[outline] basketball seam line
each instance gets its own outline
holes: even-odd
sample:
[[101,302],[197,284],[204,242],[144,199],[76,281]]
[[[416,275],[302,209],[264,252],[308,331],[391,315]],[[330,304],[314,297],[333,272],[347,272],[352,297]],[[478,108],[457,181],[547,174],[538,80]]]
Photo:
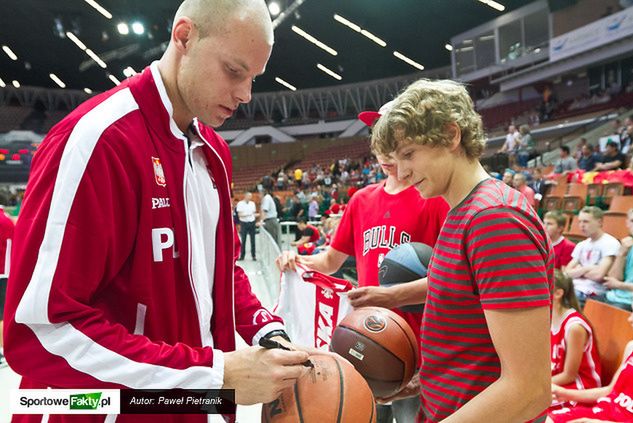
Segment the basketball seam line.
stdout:
[[339,372],[339,381],[340,385],[339,394],[339,407],[337,419],[337,423],[340,423],[341,421],[344,396],[344,383],[343,370],[342,370],[339,362],[335,359],[336,364]]
[[298,415],[300,423],[303,423],[303,418],[302,414],[301,405],[299,398],[298,387],[298,383],[295,383],[294,388],[295,403],[297,407]]
[[[405,328],[404,328],[394,319],[390,316],[386,316],[401,328],[404,333],[408,343],[412,350],[412,355],[414,359],[414,363],[419,358],[417,357],[416,356],[415,346],[413,345],[412,344]],[[415,368],[413,370],[415,373]],[[403,364],[405,364],[404,361]]]

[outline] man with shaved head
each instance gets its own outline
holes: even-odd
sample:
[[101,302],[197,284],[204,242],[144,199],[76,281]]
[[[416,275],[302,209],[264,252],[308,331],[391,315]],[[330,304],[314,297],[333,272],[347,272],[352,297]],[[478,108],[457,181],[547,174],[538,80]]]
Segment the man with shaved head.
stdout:
[[[212,129],[221,125],[242,104],[250,101],[253,78],[263,73],[273,45],[273,29],[264,0],[185,0],[176,13],[169,45],[162,58],[119,86],[85,102],[51,130],[36,155],[15,234],[13,268],[8,287],[5,326],[5,355],[10,366],[22,376],[21,388],[235,389],[237,404],[269,402],[304,373],[308,353],[301,351],[265,350],[257,346],[263,337],[287,343],[282,320],[267,311],[253,294],[246,274],[235,263],[240,245],[233,226],[230,194],[232,166],[228,144]],[[205,416],[171,415],[169,421],[207,421]],[[141,415],[120,415],[116,421],[155,420]],[[236,331],[251,347],[235,351]],[[73,416],[83,421],[104,421],[104,416]],[[69,416],[50,415],[48,422],[68,421]],[[15,416],[14,421],[29,421],[33,416]]]

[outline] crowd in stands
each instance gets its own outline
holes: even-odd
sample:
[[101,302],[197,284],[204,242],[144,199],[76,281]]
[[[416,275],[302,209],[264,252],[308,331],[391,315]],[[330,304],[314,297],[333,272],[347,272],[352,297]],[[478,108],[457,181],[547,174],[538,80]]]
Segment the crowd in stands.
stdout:
[[265,175],[260,182],[263,189],[274,189],[279,191],[296,190],[307,190],[318,187],[332,188],[341,185],[350,185],[363,186],[385,179],[385,175],[381,172],[380,167],[374,158],[366,157],[359,160],[353,160],[346,158],[336,160],[327,166],[319,164],[312,164],[307,168],[290,168],[285,171],[281,169],[277,174]]

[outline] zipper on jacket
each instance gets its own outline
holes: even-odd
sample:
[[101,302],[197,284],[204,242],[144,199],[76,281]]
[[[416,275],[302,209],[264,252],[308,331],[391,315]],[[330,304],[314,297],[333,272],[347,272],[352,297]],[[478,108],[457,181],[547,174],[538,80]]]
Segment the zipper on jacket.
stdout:
[[[190,126],[194,134],[196,134],[209,148],[214,154],[222,165],[224,169],[224,174],[227,185],[228,194],[228,198],[231,199],[231,192],[230,179],[226,167],[217,151],[211,145],[202,135],[198,126],[198,118],[194,118]],[[231,286],[231,306],[233,317],[233,330],[236,331],[237,325],[235,306],[235,272],[233,260],[230,260]],[[231,230],[232,234],[236,233],[233,218],[230,219]],[[211,176],[213,183],[215,183],[214,175],[209,166],[209,172]],[[232,258],[233,253],[232,249],[230,253]],[[233,245],[229,247],[233,248]]]
[[[198,324],[200,332],[200,341],[203,346],[205,337],[202,331],[203,327],[200,320],[202,313],[198,296],[194,281],[193,280],[192,268],[191,239],[191,231],[188,213],[187,194],[187,166],[192,165],[189,147],[190,139],[185,135],[183,141],[185,152],[185,157],[183,181],[183,193],[184,209],[187,231],[187,244],[188,250],[187,272],[197,313],[199,323]],[[191,166],[192,172],[193,170],[193,166]]]

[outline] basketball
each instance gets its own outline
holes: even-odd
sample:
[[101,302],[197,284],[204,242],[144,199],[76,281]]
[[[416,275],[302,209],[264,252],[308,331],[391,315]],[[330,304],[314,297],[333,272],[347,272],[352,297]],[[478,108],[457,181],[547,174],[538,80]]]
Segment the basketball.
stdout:
[[299,379],[293,387],[283,391],[280,397],[262,407],[262,422],[279,423],[306,423],[337,422],[346,423],[367,422],[371,423],[376,421],[374,397],[369,387],[361,375],[349,363],[330,355],[317,355],[310,358],[314,366],[309,373]]
[[[386,254],[380,266],[378,276],[380,285],[387,287],[416,280],[426,277],[428,265],[432,254],[432,248],[424,243],[414,242],[410,243],[402,244],[391,250]],[[424,304],[416,304],[399,307],[400,310],[407,312],[423,313]]]
[[407,322],[395,313],[387,309],[378,307],[363,307],[355,310],[346,316],[333,331],[330,349],[344,357],[352,363],[356,369],[365,379],[376,397],[381,398],[388,397],[398,392],[410,381],[418,367],[418,347],[416,337]]

